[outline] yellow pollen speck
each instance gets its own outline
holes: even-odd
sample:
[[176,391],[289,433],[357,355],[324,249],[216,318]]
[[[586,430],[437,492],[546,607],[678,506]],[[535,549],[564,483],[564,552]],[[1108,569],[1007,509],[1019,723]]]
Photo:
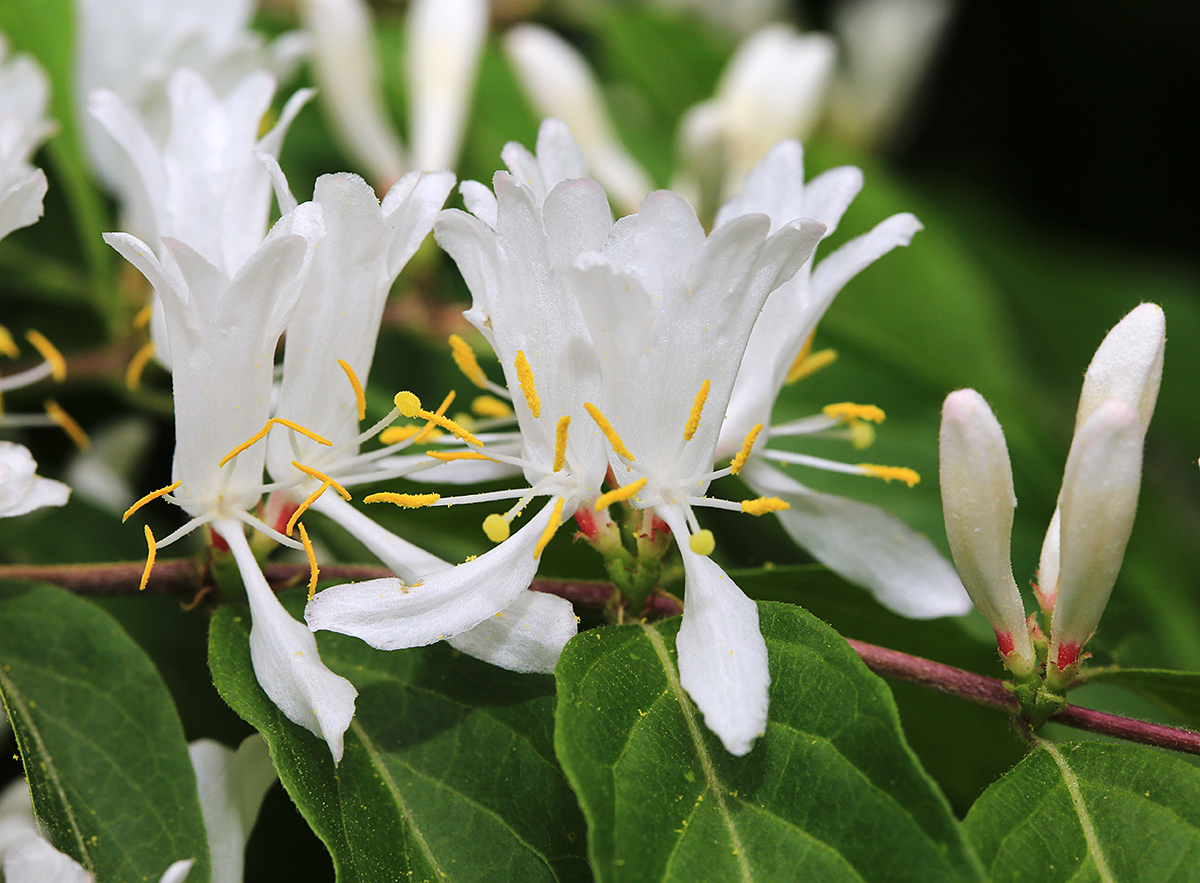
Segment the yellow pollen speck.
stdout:
[[52,398],[45,401],[44,406],[47,416],[62,429],[71,439],[79,450],[86,450],[90,445],[90,441],[86,433],[78,423]]
[[420,399],[413,392],[403,391],[396,394],[394,398],[394,405],[404,417],[411,418],[416,416],[421,407]]
[[536,545],[533,554],[534,558],[538,559],[546,546],[560,527],[561,523],[561,517],[564,504],[564,499],[560,496],[556,501],[551,514],[550,520],[543,532]]
[[532,414],[536,418],[540,417],[540,401],[535,388],[533,371],[523,351],[518,351],[514,365],[517,372],[520,387]]
[[156,542],[149,525],[144,525],[144,533],[147,543],[148,550],[146,563],[143,572],[139,586],[139,591],[143,591],[147,585],[156,556]]
[[299,519],[308,509],[331,485],[332,481],[324,481],[317,490],[313,491],[298,507],[292,515],[287,523],[285,531],[286,535],[290,537]]
[[776,497],[762,497],[741,502],[741,508],[744,513],[759,516],[772,512],[785,510],[790,508],[790,504]]
[[308,592],[307,599],[311,601],[314,595],[316,587],[318,581],[319,569],[316,559],[314,549],[303,524],[299,524],[301,539],[308,561],[310,568],[310,579],[308,585]]
[[300,471],[322,482],[326,482],[338,492],[345,500],[349,501],[353,498],[348,491],[334,479],[315,469],[294,460],[290,464]]
[[476,386],[482,389],[486,389],[488,385],[486,376],[481,368],[471,347],[463,338],[456,334],[450,334],[449,341],[452,351],[452,357],[460,371]]
[[698,428],[704,407],[710,387],[710,381],[706,379],[703,382],[699,391],[696,396],[688,419],[685,427],[684,434],[685,441],[690,441],[693,437]]
[[389,445],[404,441],[415,436],[421,431],[422,427],[409,425],[400,427],[389,427],[381,432],[379,437],[381,442],[385,445]]
[[751,453],[756,440],[763,427],[763,423],[759,423],[752,428],[745,438],[742,447],[731,463],[731,474],[735,475],[739,474]]
[[418,508],[431,505],[440,499],[441,495],[436,493],[418,494],[406,494],[390,492],[377,492],[362,499],[365,503],[388,502],[406,508]]
[[337,359],[338,364],[345,373],[354,393],[356,401],[358,418],[361,422],[365,417],[366,411],[366,403],[364,391],[360,381],[353,369],[345,360]]
[[472,402],[471,407],[473,412],[480,417],[499,418],[507,418],[513,415],[512,408],[505,402],[495,397],[488,395],[476,397]]
[[124,513],[122,519],[122,524],[135,512],[142,507],[150,502],[175,490],[182,485],[182,481],[180,480],[172,484],[152,492],[144,496],[127,509]]
[[500,543],[508,539],[510,532],[510,526],[508,520],[502,515],[494,513],[487,516],[483,523],[483,529],[487,537],[494,543]]
[[809,355],[804,350],[789,369],[785,379],[785,383],[792,384],[813,374],[836,361],[838,354],[834,349],[825,349]]
[[600,511],[615,503],[627,500],[636,495],[647,483],[647,478],[643,477],[622,487],[598,496],[594,505],[595,511]]
[[826,405],[822,412],[831,419],[842,419],[850,422],[856,420],[864,420],[876,423],[882,422],[885,418],[884,412],[875,405],[864,405],[848,402]]
[[60,351],[43,335],[39,332],[31,329],[26,332],[26,339],[38,350],[41,355],[51,366],[53,379],[60,382],[65,380],[67,372],[66,362]]
[[707,529],[703,529],[691,535],[689,539],[689,546],[691,551],[699,555],[706,556],[711,555],[715,548],[715,540],[711,531]]
[[555,454],[552,468],[552,472],[559,472],[564,466],[570,419],[570,415],[563,415],[556,424]]
[[622,441],[609,421],[594,404],[585,402],[584,406],[588,413],[596,423],[608,440],[614,451],[619,456],[630,462],[634,462],[635,458]]
[[0,324],[0,353],[2,353],[11,359],[15,359],[19,357],[19,350],[8,329]]
[[903,467],[886,466],[871,464],[857,464],[867,475],[883,479],[889,482],[894,479],[901,480],[910,487],[915,486],[920,480],[919,474],[911,468]]
[[132,321],[132,326],[136,329],[144,328],[149,325],[153,312],[151,303],[147,303],[137,312]]
[[125,376],[126,387],[131,390],[139,389],[145,368],[155,353],[155,346],[153,342],[147,342],[132,357],[126,369]]
[[[436,431],[434,422],[427,422],[423,429],[419,432],[413,440],[413,444],[420,444],[429,440]],[[454,401],[456,394],[452,389],[447,395],[434,413],[438,417],[443,417],[451,403]]]
[[445,462],[449,462],[463,460],[477,460],[495,462],[499,462],[493,458],[479,452],[467,451],[427,451],[426,455],[434,459]]

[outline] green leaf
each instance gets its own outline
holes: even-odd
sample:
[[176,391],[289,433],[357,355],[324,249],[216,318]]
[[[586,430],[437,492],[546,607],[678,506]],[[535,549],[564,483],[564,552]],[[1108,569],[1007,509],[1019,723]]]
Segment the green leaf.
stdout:
[[681,620],[595,629],[570,641],[556,670],[560,690],[556,734],[556,750],[588,816],[592,865],[601,881],[791,880],[920,881],[983,879],[946,803],[903,740],[895,707],[885,684],[866,669],[840,636],[798,607],[760,601],[760,621],[771,661],[771,713],[767,731],[745,758],[731,757],[708,730],[678,680],[673,642]]
[[89,602],[53,587],[10,583],[0,586],[0,687],[31,786],[35,809],[52,844],[78,861],[101,882],[157,880],[171,863],[184,858],[196,858],[189,883],[202,883],[209,878],[208,846],[195,781],[180,722],[167,690],[149,659],[108,614]]
[[987,790],[968,815],[963,826],[995,882],[1052,883],[1059,881],[1142,881],[1158,883],[1196,879],[1200,861],[1200,770],[1164,752],[1135,746],[1101,743],[1053,743],[1040,740],[1034,751],[1013,770]]
[[[574,798],[552,753],[553,683],[550,677],[509,673],[459,654],[446,644],[386,653],[372,649],[354,639],[322,632],[319,636],[322,659],[331,669],[351,679],[359,691],[356,716],[346,734],[344,758],[336,768],[324,742],[287,720],[264,694],[254,678],[249,655],[249,613],[228,604],[217,611],[210,632],[210,665],[218,690],[228,703],[264,735],[286,790],[331,853],[339,881],[427,880],[432,881],[586,881],[591,879],[583,853],[584,825]],[[302,607],[303,595],[293,595],[294,608]]]
[[1155,669],[1109,668],[1086,671],[1087,683],[1100,683],[1113,684],[1133,691],[1149,698],[1173,714],[1191,728],[1200,728],[1200,673]]

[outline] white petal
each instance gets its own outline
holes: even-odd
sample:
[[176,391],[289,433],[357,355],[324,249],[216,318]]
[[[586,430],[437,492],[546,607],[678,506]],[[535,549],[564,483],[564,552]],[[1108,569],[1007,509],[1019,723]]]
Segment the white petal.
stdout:
[[1076,418],[1076,432],[1083,425],[1096,407],[1105,399],[1116,398],[1138,412],[1143,434],[1153,414],[1161,378],[1165,339],[1165,319],[1162,309],[1157,304],[1143,303],[1126,315],[1108,334],[1097,350],[1086,372]]
[[[194,863],[194,859],[186,859],[174,862],[169,866],[160,879],[159,883],[184,883]],[[238,877],[225,877],[224,880],[234,883],[241,880],[240,872]],[[219,883],[222,879],[217,876],[214,870],[211,880]]]
[[870,231],[850,241],[820,261],[813,272],[811,283],[814,299],[821,301],[827,306],[848,282],[869,265],[898,246],[908,246],[914,234],[924,228],[920,222],[910,213],[901,213],[887,218]]
[[1096,629],[1119,571],[1136,512],[1141,475],[1142,449],[1142,426],[1137,412],[1122,401],[1111,399],[1100,402],[1077,432],[1067,460],[1061,494],[1061,567],[1057,600],[1054,608],[1051,659],[1056,660],[1058,646],[1073,643],[1077,651]]
[[42,169],[33,169],[26,173],[6,190],[0,193],[0,239],[4,238],[12,231],[35,223],[43,215],[43,200],[47,190],[47,179]]
[[65,505],[70,494],[70,487],[60,482],[35,475],[36,463],[28,449],[17,443],[0,440],[0,517],[19,516],[43,507]]
[[754,457],[740,475],[747,484],[762,496],[778,496],[792,507],[776,514],[788,534],[817,560],[850,581],[869,590],[885,606],[903,616],[918,619],[963,615],[971,610],[971,601],[953,567],[925,536],[916,532],[898,519],[877,507],[841,497],[814,492]]
[[402,579],[411,583],[426,575],[451,567],[450,563],[431,554],[387,530],[334,493],[326,493],[312,504],[312,508],[328,516],[357,538],[391,570]]
[[467,210],[494,230],[497,222],[497,204],[495,196],[491,189],[479,181],[468,180],[460,183],[460,192]]
[[1047,530],[1039,558],[1039,564],[1036,583],[1038,592],[1053,610],[1059,582],[1061,549],[1061,507],[1057,505]]
[[756,738],[766,732],[770,679],[766,645],[760,630],[757,604],[747,597],[725,572],[709,558],[692,553],[685,539],[689,533],[681,511],[666,506],[654,510],[673,529],[683,558],[686,578],[683,620],[676,641],[681,685],[703,713],[706,726],[719,737],[729,753],[740,756],[749,752]]
[[94,883],[93,877],[75,860],[57,850],[44,840],[38,838],[28,840],[4,856],[3,867],[4,880],[8,883]]
[[255,675],[266,694],[292,722],[309,730],[327,742],[335,763],[340,761],[344,748],[344,734],[353,716],[357,691],[349,681],[331,672],[321,661],[315,640],[310,630],[290,616],[277,599],[262,574],[246,541],[241,521],[217,520],[213,526],[229,545],[243,578],[252,615],[250,646]]
[[940,442],[940,479],[947,537],[959,575],[976,608],[983,614],[997,634],[1003,649],[1006,635],[1013,643],[1012,653],[1022,667],[1032,671],[1036,662],[1026,625],[1023,605],[1012,575],[1010,545],[1013,514],[1016,504],[1009,458],[1002,429],[984,399],[975,390],[965,389],[949,394],[943,406]]
[[803,217],[817,217],[804,212],[804,179],[803,148],[799,141],[790,139],[778,142],[768,153],[746,176],[740,192],[723,203],[714,221],[714,229],[736,217],[747,214],[767,214],[772,220],[772,232],[788,221]]
[[357,637],[376,648],[386,650],[422,646],[460,634],[511,605],[531,583],[539,563],[533,551],[552,515],[552,504],[548,504],[513,535],[489,551],[465,563],[430,574],[411,587],[395,577],[334,586],[321,591],[309,603],[304,616],[312,631],[328,630]]
[[189,743],[189,753],[196,775],[198,792],[208,840],[211,862],[211,883],[242,883],[245,848],[265,795],[278,778],[263,739],[256,733],[245,739],[236,752],[212,740],[204,739]]
[[449,643],[461,652],[506,669],[522,672],[552,673],[563,647],[577,633],[578,621],[571,603],[562,598],[526,589],[508,607],[470,629],[450,639]]

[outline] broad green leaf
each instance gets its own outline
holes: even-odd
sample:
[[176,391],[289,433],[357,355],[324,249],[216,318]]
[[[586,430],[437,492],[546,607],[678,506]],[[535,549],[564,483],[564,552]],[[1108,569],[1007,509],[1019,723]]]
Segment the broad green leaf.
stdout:
[[1040,740],[1031,754],[983,795],[962,824],[995,883],[1057,883],[1061,881],[1099,881],[1103,883],[1196,881],[1200,867],[1200,770],[1169,754],[1137,746],[1089,742],[1056,744]]
[[189,883],[202,883],[209,878],[208,846],[192,768],[179,719],[164,684],[149,659],[109,615],[87,601],[52,587],[12,583],[0,585],[0,686],[32,790],[35,808],[50,842],[82,864],[100,882],[157,880],[172,862],[195,857]]
[[1153,669],[1111,668],[1087,672],[1087,682],[1113,684],[1133,691],[1149,698],[1173,714],[1190,727],[1200,728],[1200,673]]
[[351,679],[359,691],[356,716],[346,734],[344,759],[335,767],[325,743],[286,719],[262,692],[253,675],[249,653],[249,613],[227,604],[215,615],[210,634],[210,665],[217,687],[228,703],[264,735],[285,788],[332,855],[339,881],[511,881],[515,883],[591,880],[583,853],[584,828],[575,799],[553,756],[553,683],[549,677],[509,673],[461,655],[445,644],[388,653],[373,650],[355,639],[320,633],[321,657],[330,668]]
[[771,715],[766,733],[745,758],[732,757],[704,726],[700,715],[679,684],[674,646],[680,620],[588,630],[569,643],[557,668],[560,695],[555,745],[589,821],[589,848],[595,872],[601,881],[896,881],[981,880],[979,868],[946,803],[905,744],[887,685],[870,673],[840,636],[798,607],[760,601],[760,619],[771,660]]

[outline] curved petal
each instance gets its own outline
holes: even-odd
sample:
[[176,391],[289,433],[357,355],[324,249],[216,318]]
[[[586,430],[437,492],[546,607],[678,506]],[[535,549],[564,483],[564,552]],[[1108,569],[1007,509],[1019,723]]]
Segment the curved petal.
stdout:
[[[719,737],[729,753],[740,756],[749,752],[756,738],[766,731],[770,680],[766,644],[759,629],[758,607],[714,561],[691,551],[686,542],[679,543],[686,574],[684,617],[676,641],[681,684],[703,713],[706,726]],[[688,536],[687,526],[681,511],[664,505],[655,509],[679,539]]]
[[887,608],[905,617],[920,619],[962,615],[970,611],[972,604],[954,568],[928,539],[879,507],[841,497],[812,491],[757,458],[750,459],[741,476],[758,495],[779,497],[789,503],[791,507],[776,514],[790,537],[818,561],[852,582],[867,589]]
[[872,263],[895,248],[908,245],[915,233],[924,228],[915,216],[909,213],[899,213],[888,218],[878,224],[870,231],[848,242],[826,257],[815,267],[811,279],[812,298],[828,307],[832,300],[850,280]]
[[196,776],[198,793],[208,839],[211,861],[211,883],[242,883],[245,847],[266,793],[278,779],[265,742],[256,732],[245,739],[236,751],[212,740],[202,739],[189,743],[189,753]]
[[43,201],[48,185],[44,172],[40,169],[33,169],[26,173],[6,190],[0,194],[0,239],[4,238],[12,231],[35,223],[43,215]]
[[[184,883],[194,863],[194,859],[186,859],[174,862],[169,866],[160,879],[158,883]],[[210,879],[219,883],[219,879],[214,873]],[[237,880],[241,879],[239,874]]]
[[309,730],[327,742],[335,763],[340,762],[344,747],[344,734],[353,716],[357,690],[348,680],[333,673],[321,661],[313,634],[284,609],[265,580],[245,538],[241,521],[224,519],[213,522],[213,527],[228,544],[244,581],[252,617],[250,640],[251,657],[256,677],[267,695],[291,721]]
[[551,673],[566,642],[577,633],[578,621],[571,603],[562,598],[526,589],[508,607],[470,629],[450,639],[449,643],[458,650],[474,657],[506,669],[521,672]]
[[48,506],[61,506],[66,504],[71,490],[67,485],[57,481],[35,475],[36,463],[28,449],[17,443],[0,441],[0,517],[18,516]]

